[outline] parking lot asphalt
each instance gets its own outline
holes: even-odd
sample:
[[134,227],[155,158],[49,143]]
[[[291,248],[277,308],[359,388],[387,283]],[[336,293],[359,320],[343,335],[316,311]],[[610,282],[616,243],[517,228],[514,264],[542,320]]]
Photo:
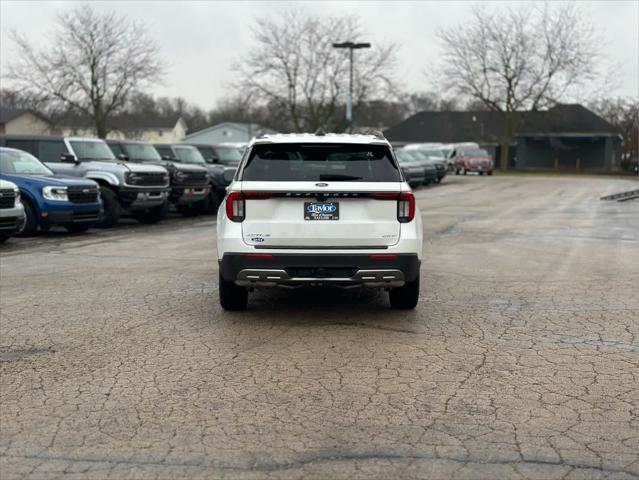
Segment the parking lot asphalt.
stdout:
[[19,478],[417,478],[629,479],[639,476],[639,202],[600,202],[600,196],[638,187],[632,179],[523,176],[449,177],[438,186],[416,192],[424,220],[425,238],[420,305],[414,312],[391,311],[385,292],[323,289],[255,292],[248,312],[223,313],[217,301],[217,272],[214,217],[176,218],[156,226],[129,225],[84,235],[50,234],[33,239],[13,239],[0,248],[0,478]]

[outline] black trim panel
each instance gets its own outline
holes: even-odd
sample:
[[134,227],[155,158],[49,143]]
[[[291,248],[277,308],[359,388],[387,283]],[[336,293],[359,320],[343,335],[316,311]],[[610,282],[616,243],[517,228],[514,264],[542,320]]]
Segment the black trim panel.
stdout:
[[366,269],[393,269],[403,271],[406,281],[412,281],[419,277],[420,261],[416,254],[398,254],[393,258],[371,258],[371,254],[297,254],[278,253],[266,258],[251,258],[251,253],[226,253],[219,262],[220,273],[225,280],[234,282],[240,270],[249,268],[264,269],[308,268],[313,269],[321,268]]
[[272,250],[276,249],[280,250],[284,249],[293,250],[362,250],[366,249],[369,250],[373,250],[388,249],[388,246],[286,246],[264,245],[255,245],[254,248],[262,250]]

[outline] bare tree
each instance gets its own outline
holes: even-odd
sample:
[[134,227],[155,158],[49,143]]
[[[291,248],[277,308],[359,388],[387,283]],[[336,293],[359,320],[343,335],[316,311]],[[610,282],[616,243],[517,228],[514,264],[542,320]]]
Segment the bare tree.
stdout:
[[504,113],[500,166],[503,170],[507,169],[508,157],[508,147],[514,135],[513,112],[517,110],[535,110],[548,107],[591,80],[596,75],[597,53],[594,27],[584,18],[576,4],[544,5],[540,7],[536,4],[526,4],[509,9],[500,9],[498,13],[492,13],[482,8],[474,8],[472,20],[440,31],[440,35],[444,50],[444,79],[451,91],[462,96],[480,101],[490,109]]
[[[240,79],[239,92],[251,95],[256,101],[273,106],[286,112],[289,120],[288,129],[295,131],[313,131],[319,128],[335,128],[334,122],[337,110],[343,103],[348,85],[349,66],[347,52],[333,49],[331,43],[342,41],[358,41],[362,36],[361,26],[355,17],[313,16],[298,10],[287,10],[273,18],[257,19],[254,27],[255,45],[246,58],[235,66]],[[373,49],[356,51],[354,104],[373,97],[383,92],[393,92],[395,83],[393,75],[396,58],[396,47],[392,45],[385,46],[375,45]]]
[[108,119],[124,107],[131,92],[159,79],[162,69],[158,56],[158,49],[143,26],[113,13],[100,14],[86,4],[60,14],[57,19],[57,27],[50,40],[48,48],[39,49],[18,33],[11,32],[17,49],[14,59],[9,65],[7,78],[13,81],[14,88],[24,88],[59,103],[64,110],[70,108],[93,119],[97,136],[105,138],[109,130]]
[[607,98],[603,97],[588,104],[589,108],[620,129],[623,137],[622,156],[622,166],[630,167],[632,161],[635,165],[639,156],[639,99],[630,97]]

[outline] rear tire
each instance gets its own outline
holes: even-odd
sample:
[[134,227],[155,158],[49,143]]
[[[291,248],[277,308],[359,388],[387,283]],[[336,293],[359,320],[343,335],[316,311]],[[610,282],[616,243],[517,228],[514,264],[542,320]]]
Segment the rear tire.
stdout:
[[491,176],[494,174],[492,173],[494,172],[490,171],[486,173],[488,174],[487,175]]
[[455,168],[455,175],[459,175],[460,171],[458,168]]
[[465,175],[467,175],[467,171],[464,167],[462,170],[462,174]]
[[104,186],[100,186],[100,192],[104,209],[103,218],[98,222],[97,226],[101,228],[109,228],[114,226],[119,220],[121,213],[121,209],[116,192],[109,188]]
[[483,173],[485,172],[478,172],[480,176],[483,176]]
[[160,205],[149,209],[144,211],[136,212],[132,214],[135,219],[140,223],[145,224],[153,224],[157,223],[162,220],[167,216],[169,209],[169,205],[168,201]]
[[248,302],[248,290],[244,287],[237,286],[234,282],[225,281],[219,273],[219,298],[222,309],[230,311],[237,311],[246,310]]
[[402,287],[391,289],[389,295],[390,302],[393,309],[414,309],[418,303],[420,287],[419,277],[414,281],[405,283]]
[[16,234],[19,236],[32,236],[36,234],[38,230],[38,226],[37,217],[35,210],[28,201],[23,200],[23,204],[25,212],[25,222],[23,228]]

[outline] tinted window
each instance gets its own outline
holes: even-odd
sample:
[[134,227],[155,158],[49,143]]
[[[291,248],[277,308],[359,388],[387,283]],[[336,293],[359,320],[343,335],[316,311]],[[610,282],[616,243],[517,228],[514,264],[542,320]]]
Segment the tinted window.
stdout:
[[155,146],[155,148],[159,154],[163,157],[168,157],[173,158],[173,153],[170,148],[170,147],[159,146]]
[[122,148],[119,144],[109,143],[108,144],[108,145],[111,150],[116,157],[119,155],[124,153]]
[[320,144],[256,144],[251,150],[242,173],[242,181],[347,181],[370,182],[400,182],[400,174],[392,158],[390,149],[384,145]]
[[137,143],[129,143],[124,145],[125,153],[131,160],[150,161],[156,161],[161,160],[160,154],[158,152],[151,144]]
[[18,149],[25,151],[35,156],[38,156],[38,151],[37,142],[33,140],[11,139],[6,139],[6,147]]
[[196,147],[208,163],[210,159],[211,159],[217,156],[214,151],[213,147],[203,146],[198,146]]
[[43,162],[59,162],[62,154],[68,153],[66,146],[62,140],[57,140],[55,141],[41,141],[39,147],[39,153],[38,158]]
[[242,156],[239,150],[235,148],[231,147],[215,147],[216,156],[221,164],[237,164],[241,160]]

